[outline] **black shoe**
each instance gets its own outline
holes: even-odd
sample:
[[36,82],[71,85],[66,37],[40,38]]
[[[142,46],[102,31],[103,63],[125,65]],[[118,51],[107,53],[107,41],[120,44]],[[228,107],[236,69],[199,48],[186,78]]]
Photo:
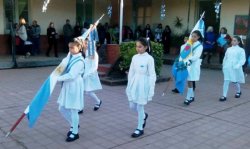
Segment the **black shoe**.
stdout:
[[100,102],[100,103],[95,105],[93,109],[95,111],[97,111],[100,107],[102,103],[101,99]]
[[194,101],[195,99],[195,97],[190,97],[189,103],[190,101],[190,103]]
[[[68,138],[72,133],[72,131],[68,131],[67,136]],[[78,125],[78,128],[80,128],[80,125]],[[70,128],[73,129],[73,127]]]
[[223,96],[221,97],[220,97],[219,101],[226,101],[227,99],[227,98]]
[[144,129],[146,125],[146,121],[148,117],[148,115],[149,114],[145,113],[144,124],[143,122],[143,127]]
[[185,105],[189,105],[190,103],[190,101],[186,99],[185,99],[184,103]]
[[72,133],[72,131],[68,131],[67,136],[68,138]]
[[139,131],[139,134],[137,134],[134,132],[131,136],[132,138],[136,138],[139,137],[144,134],[144,131],[142,130],[137,129],[134,131]]
[[235,98],[240,98],[240,97],[242,93],[240,92],[235,94]]
[[73,137],[72,139],[70,136],[67,137],[66,142],[71,142],[76,140],[79,139],[79,134],[74,134],[73,133],[69,134],[74,136]]
[[83,112],[83,110],[81,110],[77,113],[80,114],[84,113]]
[[179,93],[178,89],[176,88],[171,91],[174,93]]

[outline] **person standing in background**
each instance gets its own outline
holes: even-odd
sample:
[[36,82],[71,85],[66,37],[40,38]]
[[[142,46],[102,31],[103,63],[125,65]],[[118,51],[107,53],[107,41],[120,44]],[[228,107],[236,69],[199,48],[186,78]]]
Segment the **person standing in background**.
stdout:
[[171,40],[171,30],[169,26],[167,24],[162,34],[162,41],[164,48],[164,53],[167,54],[170,52]]
[[207,30],[204,37],[203,50],[203,55],[202,57],[203,61],[206,57],[207,56],[208,56],[207,61],[208,64],[210,64],[210,60],[212,56],[214,50],[214,46],[216,42],[216,37],[212,26],[209,26],[207,29]]
[[72,27],[70,23],[70,20],[68,19],[67,18],[66,23],[63,27],[64,42],[64,52],[67,53],[68,51],[68,46],[69,42],[71,42],[73,38],[73,34],[74,32]]
[[57,43],[56,34],[57,34],[55,29],[54,27],[54,23],[52,22],[50,22],[49,27],[47,29],[47,34],[48,42],[49,46],[47,52],[46,51],[46,56],[48,57],[50,56],[50,52],[52,48],[53,45],[54,47],[54,56],[57,57],[58,57],[57,47]]
[[40,36],[41,30],[40,25],[38,25],[36,20],[35,19],[32,23],[31,30],[32,30],[31,34],[32,32],[31,37],[31,41],[33,45],[32,51],[34,52],[32,52],[34,55],[39,54],[40,54]]
[[220,30],[220,32],[219,36],[217,40],[218,45],[219,59],[219,63],[222,64],[224,57],[225,53],[227,49],[230,45],[232,40],[230,36],[227,32],[227,29],[224,27],[223,26]]

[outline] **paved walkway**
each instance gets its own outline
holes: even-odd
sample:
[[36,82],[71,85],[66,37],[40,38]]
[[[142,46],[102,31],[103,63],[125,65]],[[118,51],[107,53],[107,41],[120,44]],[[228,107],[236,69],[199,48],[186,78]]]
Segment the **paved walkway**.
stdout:
[[[149,116],[145,130],[145,134],[140,138],[134,139],[130,137],[137,124],[137,116],[128,107],[128,102],[125,93],[126,86],[103,86],[103,90],[96,94],[103,100],[103,104],[99,111],[95,112],[92,109],[94,103],[86,96],[86,107],[83,114],[80,117],[80,139],[71,143],[67,143],[64,141],[69,127],[64,119],[58,111],[58,106],[56,102],[60,89],[60,85],[58,84],[49,102],[43,112],[34,128],[30,129],[27,124],[27,119],[25,118],[11,135],[8,139],[4,137],[6,133],[21,114],[33,97],[43,82],[55,67],[39,67],[41,68],[18,69],[12,69],[0,70],[0,149],[105,149],[136,149],[140,148],[147,149],[250,149],[250,143],[250,77],[246,77],[246,84],[242,85],[242,96],[239,100],[234,98],[235,90],[231,86],[227,102],[219,102],[218,99],[220,97],[222,88],[222,72],[218,70],[202,69],[201,80],[197,84],[196,97],[196,101],[189,106],[183,106],[184,96],[171,93],[172,83],[165,96],[161,95],[166,86],[166,82],[157,84],[153,101],[148,104],[145,109]],[[170,67],[164,64],[162,75],[170,75]]]

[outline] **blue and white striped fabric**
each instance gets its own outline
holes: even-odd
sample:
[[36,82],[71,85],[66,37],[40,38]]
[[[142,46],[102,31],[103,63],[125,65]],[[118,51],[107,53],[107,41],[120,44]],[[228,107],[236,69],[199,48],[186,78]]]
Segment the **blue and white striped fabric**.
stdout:
[[68,53],[67,57],[62,60],[62,61],[50,75],[40,88],[35,96],[27,108],[26,108],[24,113],[27,115],[29,124],[29,127],[33,127],[35,123],[40,115],[44,107],[48,101],[54,89],[57,82],[57,78],[63,73],[69,69],[70,69],[70,61],[69,63],[70,57],[70,53]]
[[95,55],[96,47],[96,42],[100,41],[99,40],[97,29],[95,28],[94,30],[90,32],[88,40],[88,49],[86,55],[87,56],[94,56]]

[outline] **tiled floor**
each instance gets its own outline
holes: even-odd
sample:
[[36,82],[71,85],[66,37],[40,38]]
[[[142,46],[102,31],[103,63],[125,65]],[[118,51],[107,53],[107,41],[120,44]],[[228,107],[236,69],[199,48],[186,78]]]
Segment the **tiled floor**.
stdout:
[[[103,102],[102,107],[96,112],[92,110],[94,103],[88,96],[85,100],[86,104],[83,114],[80,117],[80,139],[71,143],[65,143],[66,134],[69,127],[65,120],[58,111],[58,106],[56,102],[60,89],[60,85],[58,84],[49,102],[46,106],[33,129],[28,128],[27,119],[25,118],[8,138],[4,137],[7,132],[23,111],[32,99],[43,82],[55,67],[40,67],[40,68],[0,70],[0,149],[66,149],[70,148],[75,149],[136,149],[140,148],[147,149],[249,149],[250,147],[250,78],[246,77],[246,84],[242,85],[242,96],[239,100],[234,98],[235,91],[232,84],[228,96],[228,101],[222,103],[218,101],[222,91],[223,78],[222,72],[218,70],[202,69],[200,82],[197,83],[196,96],[196,100],[189,106],[184,106],[183,102],[185,95],[172,94],[173,82],[164,82],[156,84],[155,95],[153,101],[146,105],[145,109],[149,116],[145,130],[145,134],[141,138],[134,139],[130,137],[137,124],[137,114],[131,111],[128,106],[128,102],[125,93],[126,86],[107,86],[103,85],[103,90],[96,92]],[[170,66],[164,65],[162,75],[170,76]],[[167,85],[167,83],[171,84],[165,96],[161,96],[163,91]]]

